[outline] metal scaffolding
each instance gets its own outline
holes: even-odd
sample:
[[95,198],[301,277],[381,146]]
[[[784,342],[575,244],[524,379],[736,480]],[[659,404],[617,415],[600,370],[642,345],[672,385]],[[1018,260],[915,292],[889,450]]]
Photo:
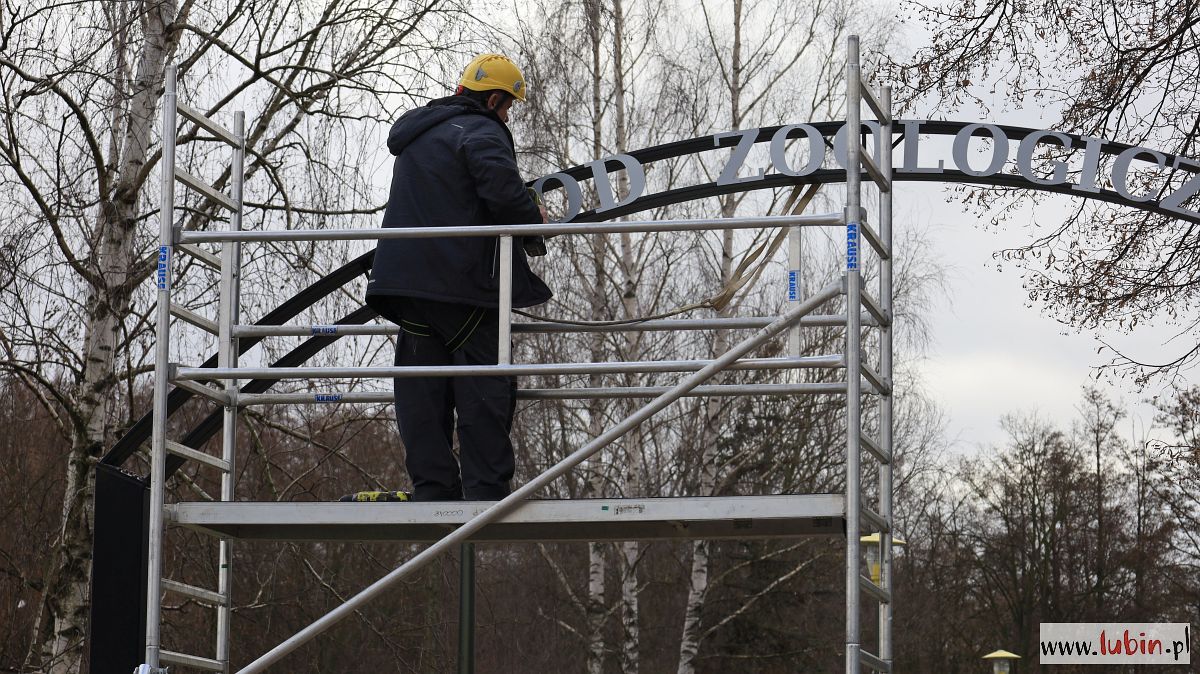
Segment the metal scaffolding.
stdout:
[[[474,542],[754,538],[844,534],[846,541],[846,672],[891,671],[892,388],[891,137],[890,89],[873,94],[861,80],[858,39],[852,35],[848,43],[846,197],[842,213],[741,218],[349,230],[241,231],[244,148],[244,113],[235,113],[232,131],[176,101],[175,69],[168,68],[163,107],[163,177],[159,251],[151,470],[146,645],[142,674],[156,674],[166,665],[229,673],[231,540],[397,540],[430,542],[431,546],[240,671],[245,674],[262,671],[408,575],[454,547],[464,546],[463,588],[474,582],[469,553]],[[675,386],[550,389],[522,389],[519,396],[531,399],[648,398],[640,409],[496,503],[465,503],[453,512],[416,503],[399,508],[366,504],[234,502],[235,427],[239,408],[249,405],[392,401],[388,393],[269,394],[239,391],[239,380],[614,373],[687,372]],[[443,237],[498,237],[500,242],[499,363],[470,367],[238,367],[239,339],[294,335],[374,335],[395,333],[386,326],[255,326],[239,324],[241,245],[258,242]],[[841,227],[846,231],[846,266],[840,281],[799,300],[778,317],[654,320],[637,325],[582,328],[512,322],[511,287],[513,236],[615,232],[658,232],[791,227],[792,268],[799,266],[801,227]],[[846,399],[846,485],[844,495],[812,495],[563,501],[530,501],[540,490],[683,396],[839,395]],[[708,330],[751,329],[750,335],[710,360],[597,363],[512,363],[511,332]],[[160,637],[162,593],[176,592],[218,607],[215,658],[164,650]],[[215,591],[162,578],[162,538],[167,523],[207,533],[219,539],[219,581]],[[167,439],[168,395],[172,386],[209,399],[224,408],[221,457]],[[219,191],[175,165],[175,137],[180,115],[233,148],[230,195]],[[185,253],[220,271],[220,300],[216,322],[171,305],[174,254]],[[167,453],[212,467],[223,476],[220,503],[164,503]],[[172,316],[217,335],[220,352],[216,368],[184,367],[171,362],[170,340]],[[226,231],[183,231],[174,224],[174,185],[177,180],[230,213]],[[831,383],[705,384],[713,376],[725,370],[785,370],[801,368],[843,369],[845,380]],[[845,352],[801,357],[795,336],[801,327],[845,326]],[[879,642],[876,654],[861,648],[862,595],[878,606]],[[859,534],[879,533],[880,584],[863,575]],[[863,501],[862,453],[879,463],[878,504],[873,507]],[[879,125],[879,153],[874,159],[861,147],[862,109],[864,102]],[[751,351],[785,332],[792,338],[788,357],[746,358]],[[872,226],[863,207],[863,176],[878,187],[878,221]],[[870,437],[862,424],[864,394],[877,402],[878,436]],[[863,290],[862,262],[869,255],[878,265],[878,293]],[[864,351],[863,330],[877,330],[877,365],[872,365]],[[823,316],[815,311],[844,295],[845,314]],[[220,245],[219,259],[197,247],[200,242]],[[469,659],[470,639],[459,646]]]

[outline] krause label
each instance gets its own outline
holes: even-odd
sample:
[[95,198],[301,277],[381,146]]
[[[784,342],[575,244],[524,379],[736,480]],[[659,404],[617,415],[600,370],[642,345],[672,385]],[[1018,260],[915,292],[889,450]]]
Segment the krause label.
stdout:
[[311,335],[333,335],[338,334],[338,326],[332,325],[314,325],[311,329]]
[[847,266],[847,270],[857,270],[859,267],[859,244],[858,223],[847,223],[846,230],[846,236]]
[[787,301],[791,302],[795,302],[799,300],[799,270],[789,270],[787,277]]
[[156,277],[157,285],[158,289],[163,290],[167,289],[168,285],[168,277],[170,250],[170,246],[161,246],[159,250]]
[[330,403],[342,401],[342,394],[315,394],[315,401],[319,403]]
[[1113,666],[1140,664],[1190,664],[1190,624],[1184,623],[1042,623],[1040,627],[1040,664],[1106,664]]

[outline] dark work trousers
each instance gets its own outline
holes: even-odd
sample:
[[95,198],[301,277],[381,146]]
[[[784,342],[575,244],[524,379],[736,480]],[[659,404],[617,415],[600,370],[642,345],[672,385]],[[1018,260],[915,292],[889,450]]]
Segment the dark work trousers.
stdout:
[[[492,376],[488,377],[438,377],[398,378],[394,380],[397,422],[406,450],[406,466],[414,486],[413,501],[455,500],[500,500],[509,494],[514,470],[514,452],[510,437],[516,402],[516,382],[514,377]],[[395,361],[396,366],[495,365],[498,360],[498,310],[405,297],[398,297],[389,302],[395,316],[385,316],[401,325]],[[458,435],[461,467],[452,450],[455,427]]]

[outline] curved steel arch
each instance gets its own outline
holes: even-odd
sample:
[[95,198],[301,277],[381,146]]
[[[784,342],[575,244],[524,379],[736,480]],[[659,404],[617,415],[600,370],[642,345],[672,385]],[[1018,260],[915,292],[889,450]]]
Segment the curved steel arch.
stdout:
[[[728,194],[803,184],[823,184],[845,182],[847,172],[836,169],[822,169],[803,176],[791,176],[780,173],[766,174],[762,179],[721,185],[714,182],[676,188],[640,197],[632,202],[599,213],[594,210],[579,213],[571,222],[594,222],[632,214],[660,207]],[[1029,189],[1106,202],[1200,224],[1200,214],[1183,214],[1165,209],[1156,201],[1134,201],[1112,190],[1085,192],[1074,189],[1070,184],[1048,185],[1032,182],[1019,175],[998,173],[988,176],[972,176],[960,170],[947,169],[937,173],[929,173],[898,170],[893,173],[895,182],[945,182],[975,184],[986,186]],[[304,289],[259,320],[255,325],[281,325],[361,274],[370,273],[374,255],[374,250],[353,260]],[[734,148],[738,142],[737,137],[707,135],[686,140],[676,141],[633,151],[628,154],[643,165],[721,148]],[[151,415],[148,411],[110,449],[100,462],[119,467],[151,436]],[[337,340],[341,336],[313,336],[271,365],[275,367],[298,366]],[[973,122],[956,121],[896,120],[895,125],[900,131],[895,146],[904,138],[905,121],[919,122],[919,133],[954,137]],[[213,436],[222,422],[219,408],[194,427],[181,442],[188,446],[197,448]],[[340,319],[338,325],[364,324],[377,314],[364,305]],[[1021,140],[1041,129],[994,124],[1011,140]],[[192,392],[176,388],[169,396],[168,414],[172,414],[193,396]],[[579,180],[592,178],[592,165],[584,163],[559,172]],[[277,380],[253,380],[241,387],[241,392],[256,393],[267,391]],[[809,124],[827,138],[837,134],[843,122],[818,122]],[[1105,140],[1099,149],[1102,154],[1116,155],[1135,146]],[[769,142],[783,125],[758,128],[754,143]],[[186,461],[173,455],[168,458],[167,475],[173,474]],[[264,338],[259,337],[240,340],[240,352],[244,353]],[[1062,134],[1076,143],[1085,143],[1085,137],[1073,134]],[[623,168],[619,161],[607,161],[606,166],[609,171]],[[215,367],[217,358],[214,354],[199,367]],[[1177,163],[1177,155],[1161,153],[1171,165]],[[980,128],[974,135],[985,135]]]
[[[733,193],[800,184],[845,182],[845,171],[840,169],[823,169],[804,176],[790,176],[780,173],[766,174],[763,179],[722,185],[713,182],[679,188],[641,197],[627,205],[607,210],[600,216],[593,211],[584,212],[571,221],[591,221],[609,219],[681,202]],[[947,169],[937,173],[914,172],[896,168],[893,179],[897,182],[945,182],[975,184],[986,186],[1028,189],[1106,202],[1200,224],[1200,213],[1184,214],[1163,208],[1158,201],[1135,201],[1111,190],[1086,192],[1075,189],[1069,184],[1047,185],[1030,181],[1017,174],[998,173],[990,176],[972,176],[960,170]],[[720,148],[734,148],[739,138],[707,135],[659,145],[627,153],[643,165]],[[976,122],[952,121],[896,120],[897,138],[892,141],[895,147],[905,138],[905,123],[919,123],[920,134],[953,137]],[[1042,129],[1004,125],[992,125],[1005,133],[1009,140],[1019,141]],[[1100,145],[1100,153],[1113,156],[1138,146],[1104,140]],[[583,164],[559,171],[579,181],[592,176],[591,164]],[[833,136],[845,125],[841,122],[809,123],[826,138]],[[784,125],[758,128],[754,143],[769,142]],[[1080,146],[1088,139],[1077,134],[1061,133]],[[1180,156],[1160,151],[1169,165],[1176,164]],[[622,168],[620,162],[610,161],[606,164],[610,171]],[[977,129],[973,136],[987,136],[983,129]]]

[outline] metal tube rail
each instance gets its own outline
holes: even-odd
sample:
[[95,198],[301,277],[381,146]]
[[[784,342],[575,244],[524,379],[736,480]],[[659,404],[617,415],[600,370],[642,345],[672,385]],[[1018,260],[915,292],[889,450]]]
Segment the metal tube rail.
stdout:
[[[758,384],[697,386],[684,397],[713,397],[787,395],[819,393],[844,394],[847,386],[842,382],[820,383]],[[588,388],[520,389],[517,398],[533,400],[610,399],[641,398],[657,396],[668,391],[669,387],[612,387]]]
[[860,363],[860,368],[863,379],[866,380],[875,393],[883,395],[890,393],[890,383],[885,381],[868,365],[864,363]]
[[254,242],[284,241],[355,240],[371,240],[412,238],[520,236],[604,233],[625,233],[690,231],[716,229],[746,229],[793,226],[836,226],[845,223],[841,214],[816,214],[793,216],[768,216],[734,219],[718,218],[607,222],[428,227],[401,227],[362,229],[290,230],[261,230],[234,232],[224,231],[186,231],[180,233],[178,243],[210,243],[231,241]]
[[[756,329],[768,325],[775,317],[734,317],[729,318],[671,319],[658,319],[619,325],[579,325],[562,323],[522,322],[511,323],[513,334],[542,334],[606,332],[650,332],[655,331]],[[399,327],[389,324],[358,325],[239,325],[234,328],[234,335],[240,337],[382,336],[394,336],[399,334]],[[846,319],[844,315],[815,315],[804,317],[798,324],[804,327],[844,327]],[[863,317],[864,324],[875,326],[875,319],[869,315]]]
[[890,313],[885,311],[876,299],[864,290],[861,294],[862,305],[867,311],[878,326],[890,326],[891,320]]
[[871,525],[866,530],[871,532],[890,533],[890,529],[886,520],[883,516],[875,512],[867,506],[860,504],[860,515],[865,524]]
[[[887,662],[867,651],[861,651],[860,654],[862,666],[869,668],[874,671],[886,673],[890,673],[892,669],[891,663]],[[859,674],[857,669],[854,674]]]
[[848,39],[847,82],[847,123],[848,135],[846,165],[847,268],[845,272],[847,317],[846,340],[847,396],[846,501],[846,614],[845,639],[846,674],[859,674],[861,642],[860,607],[861,588],[859,583],[860,547],[859,541],[861,489],[860,464],[861,394],[860,369],[860,303],[861,276],[858,268],[861,255],[857,227],[852,221],[861,220],[861,142],[856,138],[860,129],[861,81],[859,62],[859,41],[855,34]]
[[[627,362],[453,366],[388,366],[349,368],[344,367],[200,368],[178,367],[174,379],[177,385],[187,385],[183,382],[240,378],[259,379],[403,378],[414,377],[513,376],[603,374],[646,372],[682,372],[699,370],[714,361],[708,360],[681,360],[677,361],[633,361]],[[741,360],[727,368],[733,370],[758,370],[808,368],[835,368],[843,366],[843,358],[840,354],[797,358],[757,358]],[[219,396],[223,393],[214,390],[206,394],[210,397]]]
[[859,154],[861,164],[871,178],[877,185],[881,192],[890,192],[891,188],[891,181],[884,177],[883,171],[876,164],[869,154],[860,147]]
[[[465,542],[460,545],[458,660],[458,674],[475,674],[475,573],[476,551],[473,543]],[[499,265],[497,365],[504,366],[512,364],[512,342],[511,335],[513,271],[513,236],[502,236],[495,244]]]
[[891,456],[890,452],[885,452],[881,445],[869,437],[865,435],[860,435],[860,442],[863,448],[870,452],[877,460],[884,464],[888,464],[891,460]]
[[[239,339],[233,330],[240,320],[241,243],[233,242],[221,247],[221,288],[219,366],[237,368],[239,360]],[[217,659],[223,664],[223,673],[228,674],[231,644],[232,606],[231,596],[233,584],[232,569],[233,554],[230,540],[223,538],[218,543],[218,590],[227,600],[218,608],[217,623]],[[231,469],[221,476],[221,500],[228,503],[235,500],[236,476],[232,471],[235,464],[236,454],[239,382],[235,379],[225,381],[225,391],[231,404],[224,406],[222,432],[222,457]],[[235,112],[233,135],[236,139],[231,165],[232,197],[237,207],[230,220],[229,231],[241,231],[244,202],[245,112]]]
[[179,306],[173,306],[169,308],[172,315],[182,320],[215,336],[219,334],[219,327],[217,323],[196,313]]
[[868,594],[878,602],[885,604],[891,601],[890,593],[874,583],[871,579],[860,576],[860,586],[863,591]]
[[169,651],[162,651],[161,656],[162,662],[169,664],[215,672],[222,672],[225,668],[224,663],[213,659],[181,653]]
[[186,254],[205,266],[213,270],[220,271],[221,265],[218,257],[194,245],[177,245],[176,250]]
[[210,466],[224,472],[229,472],[233,468],[222,458],[210,455],[170,440],[166,440],[166,450],[172,454]]
[[860,87],[862,98],[875,115],[877,120],[882,124],[891,124],[891,115],[890,104],[877,99],[873,91],[864,82]]
[[145,641],[145,663],[153,672],[159,668],[161,651],[161,599],[163,516],[165,488],[167,399],[169,391],[168,373],[170,358],[169,343],[172,260],[172,237],[175,163],[176,69],[172,65],[165,71],[162,118],[163,127],[162,176],[160,199],[160,245],[156,275],[157,285],[155,364],[150,480],[149,531],[147,558],[147,603]]
[[[888,459],[878,468],[879,512],[890,528],[894,528],[893,511],[893,464],[891,460],[893,453],[893,392],[889,391],[878,400],[880,444]],[[893,264],[890,254],[880,260],[879,299],[883,313],[889,318],[886,324],[881,324],[880,337],[880,376],[890,384],[893,380]],[[886,120],[881,118],[881,135],[887,141],[881,144],[880,166],[890,180],[893,176],[891,103],[891,88],[884,86],[881,95],[881,104],[888,116]],[[890,603],[881,606],[878,618],[879,632],[879,657],[890,671],[893,659],[893,609]],[[880,193],[879,231],[881,242],[888,251],[892,251],[893,197],[891,192]],[[889,593],[893,590],[892,573],[893,551],[892,534],[880,535],[880,586]]]
[[212,201],[231,212],[236,212],[237,206],[231,198],[223,193],[218,191],[199,177],[195,176],[176,166],[174,170],[174,177]]
[[[713,397],[763,395],[786,395],[819,393],[844,394],[846,390],[845,382],[770,384],[741,384],[698,386],[685,397]],[[240,394],[237,399],[239,406],[251,406],[277,404],[394,403],[394,393],[380,391],[376,392]],[[518,389],[516,398],[527,400],[574,400],[597,399],[651,398],[666,392],[670,387],[651,387],[599,387],[593,388],[577,387],[538,389]]]
[[476,557],[474,543],[468,542],[460,546],[460,575],[458,663],[458,674],[474,674],[475,654],[475,632],[474,628],[476,573],[475,575]]
[[522,505],[525,500],[590,457],[734,362],[743,355],[780,333],[800,317],[841,292],[840,284],[834,284],[789,311],[772,323],[743,340],[699,371],[687,377],[668,391],[513,492],[388,574],[242,669],[238,674],[254,674],[261,671],[357,610],[389,587],[430,562],[445,552],[467,541],[483,527],[502,518]]
[[225,596],[220,593],[165,578],[161,581],[164,592],[172,592],[218,606],[225,604],[227,601]]
[[[177,103],[178,112],[185,118],[195,123],[235,149],[244,149],[244,144],[241,138],[242,133],[235,128],[232,132],[226,129],[200,112],[182,103]],[[245,113],[234,113],[243,115]]]
[[891,252],[883,245],[879,236],[864,217],[860,222],[860,230],[864,238],[872,247],[881,258],[888,258]]
[[223,406],[227,406],[231,404],[231,400],[228,394],[223,390],[218,390],[198,381],[182,380],[170,380],[175,387],[187,390],[195,394],[213,401]]
[[[788,242],[788,289],[786,297],[789,302],[798,300],[804,296],[803,239],[803,228],[793,227],[789,229]],[[802,343],[801,334],[801,327],[806,324],[803,319],[788,330],[786,355],[796,357],[800,355]],[[836,326],[840,327],[844,325],[845,320],[844,316],[834,316],[837,320]],[[804,317],[810,319],[817,317]]]
[[513,255],[513,236],[502,236],[497,244],[500,268],[498,307],[498,365],[505,365],[511,364],[511,346],[512,289]]

